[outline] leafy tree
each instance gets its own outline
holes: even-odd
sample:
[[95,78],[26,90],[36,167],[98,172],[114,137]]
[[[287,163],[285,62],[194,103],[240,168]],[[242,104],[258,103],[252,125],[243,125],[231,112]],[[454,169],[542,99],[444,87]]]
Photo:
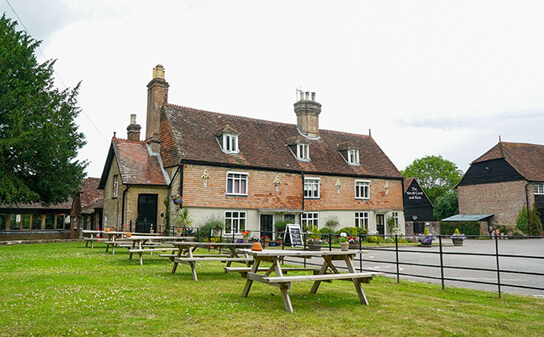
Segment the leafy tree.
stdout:
[[439,197],[435,199],[434,206],[433,215],[435,220],[441,220],[459,213],[458,212],[458,195],[456,190],[452,190]]
[[444,159],[440,156],[435,156],[431,155],[415,160],[401,172],[405,178],[415,177],[433,204],[437,198],[445,195],[448,191],[452,191],[454,187],[462,177],[462,173],[453,162]]
[[15,30],[16,23],[4,15],[0,19],[0,203],[27,202],[40,200],[47,204],[65,201],[79,191],[80,183],[85,176],[84,171],[87,163],[75,160],[78,151],[85,143],[83,134],[78,132],[78,127],[74,121],[79,113],[76,100],[79,84],[72,90],[66,89],[62,91],[54,88],[53,68],[54,62],[50,60],[40,64],[36,61],[35,52],[41,43],[24,32]]

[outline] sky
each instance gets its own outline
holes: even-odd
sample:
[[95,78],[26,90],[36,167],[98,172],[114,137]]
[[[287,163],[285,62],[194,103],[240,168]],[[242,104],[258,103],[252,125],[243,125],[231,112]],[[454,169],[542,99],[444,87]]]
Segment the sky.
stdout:
[[42,41],[38,61],[56,59],[55,69],[58,88],[81,86],[78,101],[82,111],[76,122],[86,137],[87,145],[80,150],[78,160],[88,160],[87,174],[91,177],[101,177],[113,133],[124,139],[131,114],[135,114],[145,136],[147,84],[152,78],[152,69],[158,64],[165,66],[169,92],[169,103],[210,111],[293,124],[297,123],[293,108],[297,89],[316,93],[316,101],[322,104],[319,128],[372,136],[398,169],[402,170],[416,159],[431,155],[440,155],[466,172],[470,163],[500,141],[544,144],[544,1],[458,0],[454,1],[278,0],[176,0],[0,0],[0,12],[19,22],[18,30],[26,29],[33,38]]

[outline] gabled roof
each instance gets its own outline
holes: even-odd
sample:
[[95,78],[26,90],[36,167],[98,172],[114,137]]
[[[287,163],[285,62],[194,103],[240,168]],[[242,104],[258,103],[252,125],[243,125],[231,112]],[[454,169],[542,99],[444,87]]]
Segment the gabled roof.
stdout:
[[100,182],[100,178],[86,178],[82,185],[80,193],[81,207],[82,209],[86,209],[95,205],[99,203],[103,198],[103,190],[98,189],[99,184]]
[[535,144],[500,142],[484,154],[471,163],[474,164],[496,159],[504,159],[520,174],[529,181],[544,181],[544,146]]
[[99,188],[103,189],[112,164],[114,156],[117,160],[122,184],[127,185],[151,185],[166,186],[166,181],[159,162],[158,156],[150,154],[148,147],[144,141],[130,141],[116,138],[112,138],[112,142],[100,182]]
[[[307,162],[298,161],[289,148],[298,137],[302,137],[296,125],[261,120],[200,110],[168,104],[161,111],[161,155],[165,168],[177,165],[182,161],[198,162],[231,166],[312,173],[391,178],[402,179],[402,175],[370,136],[361,135],[325,130],[320,130],[318,139],[303,138],[311,145],[309,149],[311,161]],[[238,140],[239,154],[225,154],[218,145],[215,134],[227,125],[239,133]],[[345,143],[349,143],[359,150],[361,166],[349,165],[342,157],[339,151],[345,150]]]

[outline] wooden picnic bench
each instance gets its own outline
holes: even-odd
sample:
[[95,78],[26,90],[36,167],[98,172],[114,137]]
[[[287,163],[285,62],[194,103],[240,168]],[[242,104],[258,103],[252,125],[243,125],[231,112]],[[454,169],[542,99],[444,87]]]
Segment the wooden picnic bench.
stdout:
[[[246,283],[242,292],[242,297],[247,297],[254,281],[274,286],[279,287],[284,303],[285,309],[289,312],[294,312],[288,291],[291,287],[291,282],[309,281],[314,283],[309,293],[316,294],[319,287],[322,282],[326,282],[331,283],[335,280],[346,280],[351,281],[354,285],[361,304],[368,305],[368,301],[360,283],[370,283],[374,276],[384,274],[380,273],[368,273],[356,272],[352,262],[356,254],[361,252],[357,250],[339,251],[341,250],[323,251],[291,250],[278,250],[266,249],[262,251],[255,251],[244,249],[243,252],[253,256],[255,261],[250,271],[241,270],[240,273],[246,279]],[[281,263],[286,257],[293,258],[305,258],[318,257],[323,258],[323,263],[320,269],[312,275],[284,275],[290,269],[282,267]],[[348,269],[348,273],[341,273],[335,263],[337,261],[343,261]],[[260,268],[261,262],[268,262],[272,265],[267,268]],[[276,276],[270,276],[273,272]]]
[[179,249],[177,256],[172,259],[173,263],[172,273],[175,273],[179,263],[188,264],[191,268],[192,276],[193,280],[197,281],[196,264],[198,262],[202,262],[219,261],[227,264],[228,268],[233,262],[244,263],[249,267],[253,261],[253,258],[249,257],[245,254],[239,255],[237,250],[240,248],[249,248],[253,243],[213,243],[213,246],[228,249],[229,253],[228,255],[222,254],[197,255],[193,254],[198,248],[206,248],[210,246],[210,243],[206,242],[177,242],[173,245]]
[[143,253],[150,252],[148,253],[159,252],[176,251],[179,249],[173,246],[173,243],[178,242],[195,239],[192,237],[181,237],[159,236],[146,236],[143,235],[139,236],[135,236],[127,237],[126,240],[132,245],[129,248],[130,255],[129,256],[129,260],[132,260],[133,254],[136,253],[139,255],[139,261],[140,265],[143,265]]

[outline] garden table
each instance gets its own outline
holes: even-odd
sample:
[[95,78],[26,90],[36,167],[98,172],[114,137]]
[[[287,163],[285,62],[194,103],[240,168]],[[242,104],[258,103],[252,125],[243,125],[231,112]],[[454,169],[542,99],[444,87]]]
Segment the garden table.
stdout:
[[[362,287],[361,283],[369,283],[375,275],[383,275],[383,273],[368,273],[356,272],[353,263],[354,257],[362,251],[356,250],[350,250],[346,251],[336,250],[311,251],[307,250],[283,250],[267,249],[260,251],[253,251],[249,249],[244,249],[240,251],[254,257],[254,262],[251,271],[246,273],[241,273],[242,277],[247,279],[242,293],[242,297],[247,297],[254,281],[270,285],[279,287],[284,303],[285,309],[289,312],[293,312],[293,308],[291,302],[288,292],[292,282],[301,281],[314,281],[310,293],[315,294],[323,281],[328,282],[335,280],[345,280],[352,281],[359,297],[361,304],[368,305],[367,299]],[[286,258],[311,258],[313,257],[319,257],[323,258],[323,263],[318,272],[312,275],[299,275],[289,276],[285,275],[281,263]],[[340,273],[336,262],[344,261],[349,273]],[[270,262],[271,266],[262,273],[264,268],[259,268],[261,262]],[[274,272],[276,276],[269,276]],[[332,272],[328,273],[329,268]]]
[[[173,266],[172,273],[175,273],[179,263],[189,264],[191,268],[193,280],[197,281],[196,266],[196,262],[217,261],[226,262],[229,268],[232,262],[244,263],[248,266],[250,266],[254,258],[249,257],[244,252],[241,257],[238,250],[241,248],[248,248],[252,246],[252,243],[232,243],[188,242],[176,242],[172,245],[180,250],[177,251],[177,256],[173,258]],[[228,254],[212,254],[198,255],[192,254],[199,248],[207,248],[211,246],[228,249]]]
[[125,241],[131,242],[129,249],[130,254],[129,259],[130,261],[132,259],[133,253],[138,253],[140,265],[143,265],[142,253],[146,252],[150,252],[151,254],[155,251],[177,251],[178,249],[173,246],[174,243],[184,241],[189,241],[194,239],[194,237],[153,236],[153,235],[148,236],[146,235],[133,235],[129,237],[125,237]]
[[91,248],[94,248],[94,243],[95,241],[104,240],[97,237],[97,235],[102,232],[98,230],[81,230],[82,234],[86,234],[89,236],[83,237],[84,242],[85,240],[86,242],[86,246],[84,247],[88,247],[88,243],[91,242]]

